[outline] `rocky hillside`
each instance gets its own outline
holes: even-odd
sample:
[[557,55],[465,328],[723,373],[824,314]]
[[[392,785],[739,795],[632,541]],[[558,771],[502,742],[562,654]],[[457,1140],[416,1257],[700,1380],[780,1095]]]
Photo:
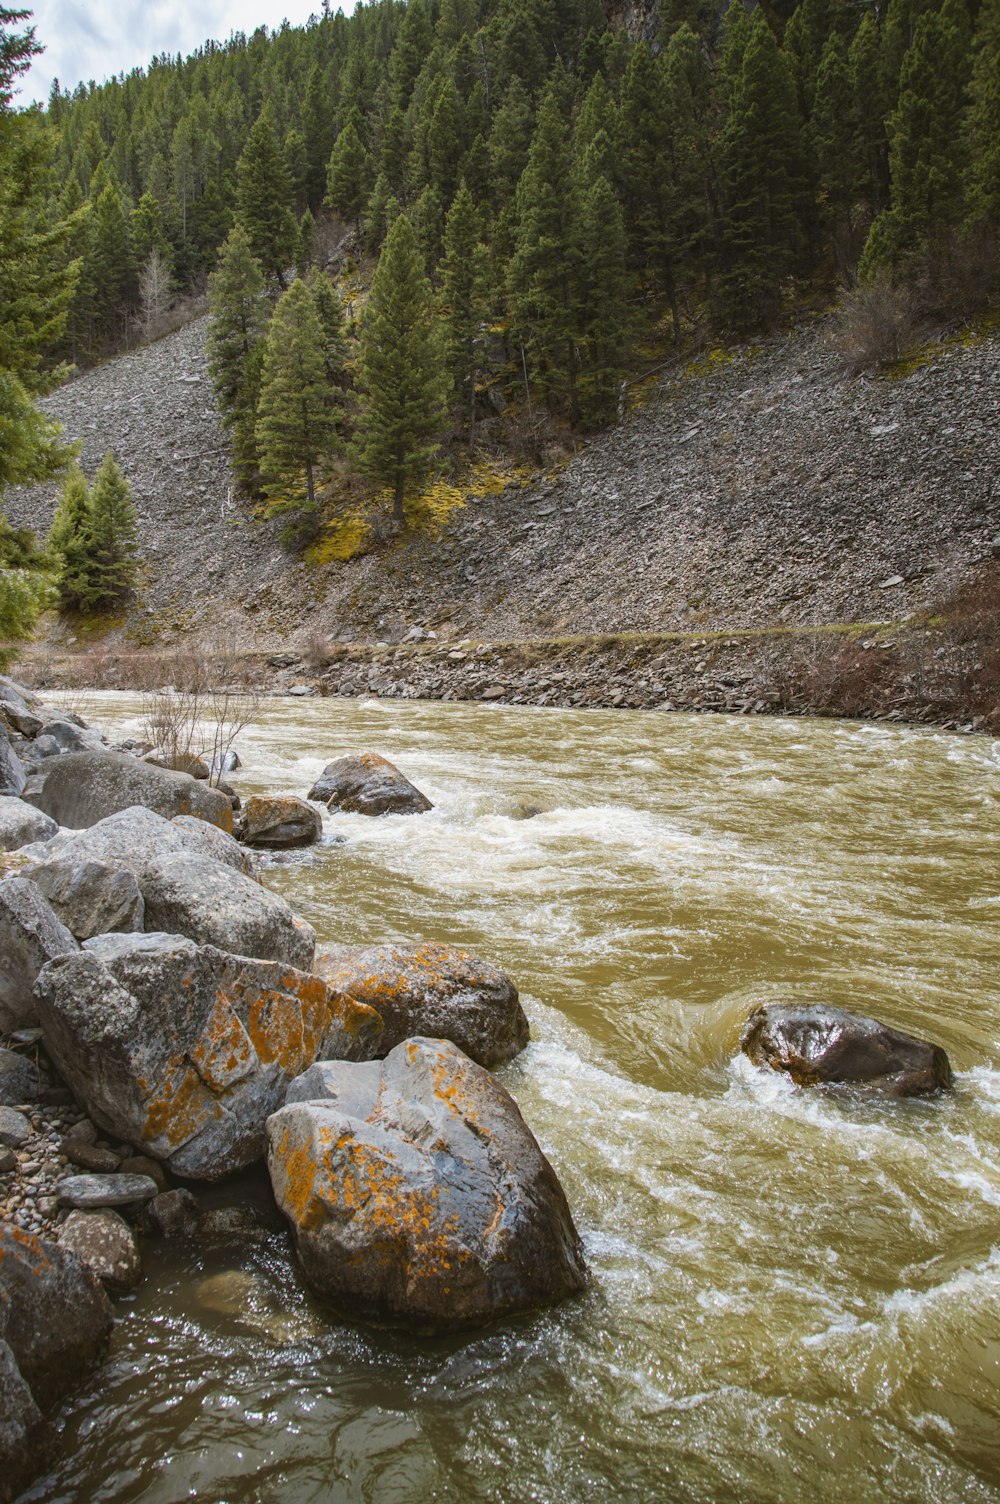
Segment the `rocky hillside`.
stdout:
[[[110,447],[131,480],[140,515],[146,577],[142,601],[124,628],[134,642],[225,640],[269,652],[299,647],[320,634],[347,642],[397,642],[418,627],[440,639],[519,640],[628,632],[715,631],[895,620],[935,607],[1000,546],[1000,335],[945,342],[896,378],[848,377],[831,340],[829,320],[731,355],[718,352],[667,372],[636,412],[535,485],[472,503],[453,515],[444,536],[408,535],[351,561],[310,568],[286,555],[275,528],[234,497],[226,449],[206,372],[203,320],[177,333],[69,382],[42,404],[83,441],[83,461],[90,469]],[[10,494],[10,518],[45,532],[54,502],[51,489]]]

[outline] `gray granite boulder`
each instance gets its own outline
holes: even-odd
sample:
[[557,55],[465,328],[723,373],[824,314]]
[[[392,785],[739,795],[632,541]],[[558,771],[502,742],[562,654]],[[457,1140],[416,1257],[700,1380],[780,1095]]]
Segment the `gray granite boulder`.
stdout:
[[584,1255],[562,1188],[512,1099],[498,1082],[448,1041],[413,1038],[396,1047],[381,1063],[318,1063],[289,1088],[286,1106],[268,1120],[269,1167],[277,1203],[290,1221],[306,1279],[342,1315],[437,1332],[476,1326],[504,1316],[548,1305],[584,1288]]
[[0,1046],[0,1106],[12,1106],[37,1101],[49,1087],[48,1079],[30,1059],[12,1050]]
[[26,784],[26,772],[20,760],[11,745],[6,726],[0,721],[0,796],[20,796]]
[[396,766],[379,754],[368,752],[343,757],[327,765],[309,793],[308,798],[347,812],[375,816],[388,813],[407,814],[424,812],[433,808],[432,803],[401,772]]
[[0,795],[0,851],[13,851],[33,842],[45,842],[57,835],[59,827],[51,818],[21,799],[11,795]]
[[740,1046],[754,1064],[780,1071],[802,1086],[850,1086],[896,1097],[933,1094],[952,1086],[952,1074],[947,1054],[942,1048],[894,1029],[872,1018],[824,1005],[769,1004],[757,1009],[745,1024]]
[[11,876],[0,881],[0,1032],[11,1032],[37,1022],[32,990],[41,968],[52,958],[78,950],[77,942],[67,928],[61,924],[37,887],[21,877]]
[[181,836],[182,849],[201,852],[251,877],[256,875],[257,865],[253,856],[235,839],[217,827],[190,815],[175,816],[170,823]]
[[57,917],[79,941],[107,932],[120,931],[141,931],[144,926],[144,902],[133,872],[91,859],[75,860],[64,858],[45,862],[36,862],[24,869],[20,876],[37,886],[49,903]]
[[141,1203],[154,1199],[160,1188],[150,1176],[116,1173],[88,1173],[66,1176],[57,1183],[57,1195],[61,1205],[79,1210],[104,1209]]
[[314,807],[302,800],[289,796],[249,796],[242,804],[241,838],[246,845],[263,849],[293,849],[315,844],[322,834],[322,817]]
[[383,1019],[382,1054],[386,1054],[406,1038],[418,1035],[451,1040],[475,1062],[491,1070],[516,1056],[528,1043],[529,1027],[513,983],[503,972],[458,947],[427,943],[346,947],[317,956],[314,970],[335,988],[376,1009]]
[[279,963],[232,955],[173,934],[105,935],[89,941],[81,953],[56,959],[41,974],[36,985],[38,1012],[50,1056],[92,1120],[112,1138],[132,1143],[185,1178],[215,1179],[251,1163],[263,1153],[265,1119],[283,1101],[287,1083],[321,1055],[369,1059],[377,1047],[382,1024],[375,1012],[333,991],[319,978]]
[[311,970],[315,948],[315,931],[292,912],[287,902],[248,877],[206,856],[193,851],[164,856],[145,865],[141,880],[147,930],[183,935],[232,953],[281,962],[305,971]]
[[35,734],[25,758],[32,765],[51,757],[86,751],[102,752],[107,744],[100,733],[75,719],[62,717],[45,722]]
[[167,818],[182,814],[193,814],[226,831],[232,831],[232,807],[226,796],[183,773],[168,771],[140,761],[128,754],[109,751],[82,751],[47,759],[30,775],[22,796],[62,825],[77,829],[89,828],[102,819],[139,804]]
[[101,1356],[113,1327],[112,1305],[97,1279],[74,1254],[5,1223],[0,1226],[0,1498],[12,1498],[37,1462],[32,1436],[44,1412],[69,1393],[90,1365]]

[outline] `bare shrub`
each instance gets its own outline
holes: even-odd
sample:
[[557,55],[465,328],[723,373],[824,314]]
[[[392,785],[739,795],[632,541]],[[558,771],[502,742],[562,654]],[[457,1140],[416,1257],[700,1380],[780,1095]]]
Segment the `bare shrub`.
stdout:
[[898,359],[916,340],[918,325],[913,296],[909,289],[895,285],[887,275],[881,275],[870,282],[860,285],[845,297],[836,325],[835,342],[847,367],[852,373],[886,364]]
[[160,680],[142,693],[143,736],[170,759],[198,757],[209,763],[215,784],[221,780],[223,764],[238,735],[257,716],[263,695],[262,687],[255,682],[248,667],[233,652],[200,648],[151,658],[148,664]]
[[306,637],[302,653],[302,657],[309,668],[313,671],[317,671],[327,667],[331,659],[329,636],[318,628],[313,628]]

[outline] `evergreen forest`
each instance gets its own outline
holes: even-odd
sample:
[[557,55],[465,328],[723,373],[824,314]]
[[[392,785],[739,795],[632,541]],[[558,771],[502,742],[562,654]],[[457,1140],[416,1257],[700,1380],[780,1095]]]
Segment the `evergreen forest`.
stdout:
[[[848,288],[907,289],[930,312],[981,306],[996,295],[1000,214],[1000,0],[764,0],[756,6],[668,0],[646,10],[642,36],[630,37],[600,0],[372,0],[346,16],[325,4],[304,28],[262,29],[69,92],[54,84],[46,109],[13,110],[9,84],[33,46],[28,12],[0,11],[7,82],[0,149],[18,170],[0,189],[18,195],[21,245],[6,224],[0,239],[0,380],[15,379],[24,402],[66,368],[95,362],[161,330],[172,305],[209,294],[213,377],[243,489],[310,517],[321,478],[336,464],[387,489],[397,521],[444,439],[456,451],[490,415],[523,407],[580,432],[616,421],[625,383],[687,341],[742,340]],[[57,444],[39,429],[33,444]]]

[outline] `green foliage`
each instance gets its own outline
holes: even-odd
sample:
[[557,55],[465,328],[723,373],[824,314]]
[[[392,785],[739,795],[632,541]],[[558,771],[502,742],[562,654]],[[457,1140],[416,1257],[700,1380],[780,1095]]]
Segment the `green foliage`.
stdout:
[[258,473],[255,431],[263,339],[266,332],[270,311],[263,272],[253,253],[249,236],[242,224],[234,227],[223,246],[218,270],[209,278],[210,316],[207,345],[209,372],[224,424],[232,433],[234,469],[243,487],[252,492],[257,488]]
[[47,546],[55,567],[55,586],[60,610],[78,611],[84,608],[89,580],[89,552],[91,544],[91,500],[85,474],[75,465],[64,481],[48,535]]
[[985,0],[979,18],[974,39],[972,72],[969,93],[970,106],[964,127],[963,154],[966,165],[965,201],[968,220],[974,226],[989,226],[995,231],[1000,229],[1000,0]]
[[86,538],[87,568],[79,591],[82,610],[101,611],[117,606],[134,592],[138,575],[138,550],[137,519],[129,487],[110,450],[97,471],[90,493],[90,514]]
[[376,270],[362,328],[361,354],[358,378],[363,407],[354,454],[358,468],[378,484],[392,489],[394,519],[399,526],[405,524],[405,501],[432,469],[445,416],[448,385],[442,341],[434,314],[430,286],[411,222],[401,214],[392,226]]
[[287,270],[294,261],[298,235],[291,205],[291,189],[274,130],[266,115],[261,115],[252,127],[237,168],[237,210],[239,219],[247,234],[252,251],[266,277],[283,288]]
[[316,511],[316,469],[333,455],[337,442],[338,415],[337,394],[328,374],[329,340],[318,313],[316,298],[302,279],[295,280],[276,306],[264,348],[262,376],[256,428],[261,470],[267,495],[288,506],[302,477],[305,481],[304,509],[309,513]]
[[366,150],[353,120],[339,134],[330,157],[327,172],[327,190],[325,202],[347,220],[353,220],[356,227],[360,228],[360,215],[369,193]]
[[442,293],[446,309],[445,317],[449,366],[456,391],[464,398],[470,440],[475,429],[476,381],[486,360],[484,331],[488,309],[488,254],[480,236],[480,221],[471,193],[463,183],[448,215],[445,230],[445,256],[442,266]]

